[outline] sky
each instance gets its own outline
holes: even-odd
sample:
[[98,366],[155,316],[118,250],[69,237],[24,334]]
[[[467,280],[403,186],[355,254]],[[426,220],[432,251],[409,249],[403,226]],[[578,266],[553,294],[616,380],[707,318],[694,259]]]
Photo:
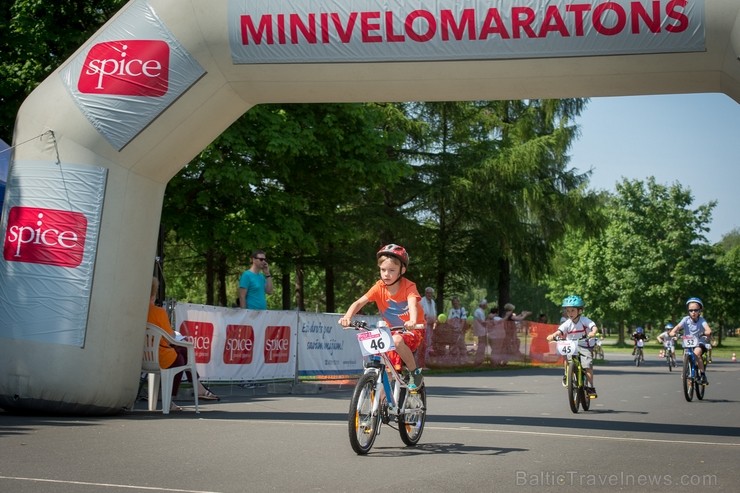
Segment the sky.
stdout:
[[634,96],[624,97],[591,98],[585,110],[576,121],[582,133],[570,150],[570,165],[582,172],[592,169],[591,189],[615,191],[615,184],[625,178],[645,181],[652,175],[658,184],[669,185],[678,182],[685,188],[690,190],[694,198],[693,208],[717,200],[707,238],[712,243],[720,241],[725,234],[740,226],[740,104],[724,94],[693,94],[689,95]]

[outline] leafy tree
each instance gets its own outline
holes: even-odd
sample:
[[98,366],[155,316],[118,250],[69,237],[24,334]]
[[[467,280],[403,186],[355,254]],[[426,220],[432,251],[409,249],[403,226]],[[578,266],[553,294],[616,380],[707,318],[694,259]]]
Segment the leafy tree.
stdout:
[[652,177],[646,182],[625,180],[617,185],[617,193],[603,207],[608,223],[603,232],[596,237],[586,238],[582,233],[574,235],[563,243],[564,261],[572,269],[563,269],[549,279],[554,300],[564,294],[563,286],[571,292],[582,294],[589,305],[589,314],[595,318],[620,324],[619,341],[623,342],[623,324],[662,326],[667,320],[675,320],[684,312],[683,301],[690,295],[703,296],[708,293],[716,271],[711,255],[712,249],[703,235],[708,229],[714,202],[691,209],[693,198],[690,192],[677,183],[670,186],[660,185]]
[[582,110],[587,100],[572,99],[568,100],[484,101],[458,103],[420,103],[411,107],[410,115],[426,123],[426,131],[409,151],[420,170],[419,221],[427,229],[429,264],[435,274],[439,303],[446,289],[456,291],[473,280],[487,286],[489,292],[498,291],[500,306],[510,300],[511,275],[514,267],[525,277],[533,278],[547,270],[555,241],[563,235],[567,224],[575,218],[581,221],[589,217],[591,198],[584,188],[588,175],[568,168],[567,150],[578,132],[572,121]]
[[16,116],[22,103],[32,90],[73,53],[118,10],[125,4],[127,0],[71,0],[63,2],[52,2],[37,0],[0,0],[0,138],[10,142]]
[[[356,241],[365,246],[363,258],[373,258],[380,236],[368,237],[365,231],[374,224],[378,232],[394,223],[383,214],[385,195],[381,191],[410,173],[410,168],[389,152],[405,138],[406,132],[398,129],[406,124],[404,117],[393,105],[356,104],[352,105],[273,105],[254,108],[239,120],[171,181],[167,190],[164,218],[166,224],[197,251],[206,263],[211,252],[230,265],[238,265],[255,248],[267,249],[282,278],[282,307],[294,306],[287,292],[296,291],[295,305],[304,310],[306,305],[304,284],[310,269],[321,268],[328,279],[333,279],[335,269],[355,263],[360,251],[347,245]],[[334,310],[333,282],[326,282],[321,305]],[[222,268],[223,275],[239,275]],[[295,284],[290,282],[290,274],[295,274]],[[227,282],[221,277],[219,286]]]
[[735,229],[724,236],[716,246],[716,259],[718,272],[712,283],[712,293],[706,316],[710,318],[710,323],[717,334],[718,345],[722,343],[723,329],[733,329],[740,325],[740,305],[737,301],[740,297],[740,230]]

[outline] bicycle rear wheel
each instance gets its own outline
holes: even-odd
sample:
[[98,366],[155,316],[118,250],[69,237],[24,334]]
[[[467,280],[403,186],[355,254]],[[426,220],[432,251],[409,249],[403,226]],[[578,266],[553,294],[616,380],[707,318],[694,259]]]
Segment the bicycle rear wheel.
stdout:
[[568,400],[570,408],[573,413],[578,413],[579,397],[579,391],[577,377],[577,366],[575,362],[571,362],[568,368],[568,387],[567,385]]
[[409,393],[406,389],[402,389],[400,398],[404,405],[406,411],[403,415],[399,416],[399,433],[403,443],[409,446],[415,446],[419,441],[423,432],[426,419],[426,386],[422,386],[416,393]]
[[[704,398],[705,390],[705,386],[701,383],[701,379],[698,375],[698,370],[696,370],[696,377],[693,382],[694,386],[695,394],[698,399],[698,400],[702,400]],[[704,366],[706,372],[706,365],[705,367]]]
[[354,390],[349,409],[348,422],[349,440],[353,450],[359,455],[367,454],[373,446],[380,424],[380,412],[373,413],[373,403],[376,391],[375,387],[376,377],[375,373],[366,373],[360,377]]
[[690,403],[693,399],[694,389],[692,371],[690,359],[688,356],[685,356],[683,362],[683,371],[682,376],[683,388],[685,399]]

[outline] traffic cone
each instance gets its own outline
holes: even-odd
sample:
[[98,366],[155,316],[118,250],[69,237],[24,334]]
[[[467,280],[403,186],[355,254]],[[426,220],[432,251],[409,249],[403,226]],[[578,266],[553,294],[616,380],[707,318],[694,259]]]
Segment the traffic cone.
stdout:
[[734,353],[732,353],[731,361],[734,362],[736,362],[736,354]]

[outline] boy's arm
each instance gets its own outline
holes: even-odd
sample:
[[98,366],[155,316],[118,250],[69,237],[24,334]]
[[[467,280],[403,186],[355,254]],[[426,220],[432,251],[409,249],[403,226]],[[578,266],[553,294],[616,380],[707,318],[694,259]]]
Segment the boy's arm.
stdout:
[[682,326],[682,322],[679,322],[674,328],[670,330],[669,335],[669,336],[674,337]]
[[594,323],[592,322],[591,326],[588,328],[590,328],[590,332],[587,335],[588,338],[592,338],[595,337],[598,332],[598,326]]
[[549,335],[548,335],[546,339],[549,341],[553,341],[555,337],[559,335],[561,337],[565,336],[564,335],[564,334],[559,327],[556,331]]
[[414,328],[417,322],[418,310],[417,304],[418,300],[416,296],[412,293],[408,294],[409,319],[403,324],[408,328]]
[[344,327],[347,327],[351,321],[352,316],[353,316],[363,307],[369,302],[369,299],[364,295],[356,300],[349,308],[343,317],[339,319],[339,323]]

